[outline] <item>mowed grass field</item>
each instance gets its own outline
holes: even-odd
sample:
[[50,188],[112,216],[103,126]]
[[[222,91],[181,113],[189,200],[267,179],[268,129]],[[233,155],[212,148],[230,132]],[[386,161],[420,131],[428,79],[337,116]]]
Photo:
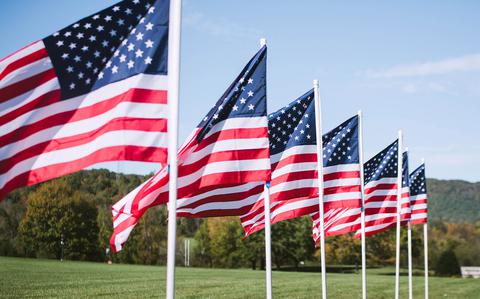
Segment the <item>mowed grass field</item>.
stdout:
[[[77,298],[94,297],[119,298],[145,298],[165,296],[165,267],[128,265],[111,265],[96,263],[28,259],[0,257],[0,298],[49,297]],[[238,270],[193,268],[178,267],[176,271],[176,298],[264,298],[264,272],[245,269]],[[273,271],[273,298],[319,298],[321,294],[320,273],[277,272]],[[455,278],[444,278],[430,277],[430,298],[447,298],[476,299],[480,298],[480,280]],[[361,298],[361,274],[346,274],[328,273],[327,279],[329,298]],[[394,276],[391,268],[368,270],[368,298],[394,298]],[[423,298],[423,276],[414,276],[414,298]],[[401,298],[407,298],[407,276],[401,276]]]

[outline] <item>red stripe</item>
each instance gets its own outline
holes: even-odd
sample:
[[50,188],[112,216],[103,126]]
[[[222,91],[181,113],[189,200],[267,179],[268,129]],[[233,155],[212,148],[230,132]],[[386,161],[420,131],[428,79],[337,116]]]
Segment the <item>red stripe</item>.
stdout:
[[195,218],[216,217],[236,216],[240,216],[246,213],[250,210],[251,206],[252,205],[250,205],[239,208],[231,209],[212,209],[192,214],[193,213],[183,212],[178,212],[177,215],[179,217]]
[[382,195],[378,195],[380,196],[372,196],[366,199],[366,203],[375,202],[393,201],[395,201],[397,200],[397,196],[395,195],[386,195],[388,196]]
[[361,186],[359,185],[352,185],[348,186],[340,186],[324,188],[324,195],[330,195],[342,193],[359,192],[361,192]]
[[396,207],[387,207],[369,208],[367,207],[365,210],[365,214],[371,216],[369,215],[373,215],[383,213],[396,213],[397,211]]
[[312,187],[310,188],[301,188],[289,190],[286,190],[274,193],[271,194],[271,203],[280,201],[293,200],[293,199],[298,200],[306,199],[311,198],[318,197],[318,188]]
[[18,96],[27,92],[52,79],[56,78],[56,74],[53,68],[43,72],[8,86],[0,89],[0,104]]
[[22,106],[0,117],[0,126],[5,124],[30,111],[36,109],[58,102],[61,98],[61,92],[58,88],[57,90],[53,90],[46,93],[33,100]]
[[316,155],[315,153],[312,154],[310,153],[306,154],[298,154],[290,156],[279,161],[274,163],[272,163],[272,169],[274,169],[281,168],[290,164],[302,163],[313,162],[317,162]]
[[10,63],[0,74],[0,81],[12,72],[18,69],[34,62],[49,56],[45,48],[43,48],[39,50],[21,58]]
[[4,160],[0,160],[0,174],[3,174],[22,161],[46,153],[59,150],[79,146],[91,142],[106,133],[114,131],[131,130],[150,132],[166,132],[167,120],[163,119],[156,120],[148,119],[128,118],[124,117],[122,118],[113,119],[105,125],[100,127],[94,131],[58,139],[52,139],[32,146]]
[[41,41],[35,41],[24,47],[23,47],[20,49],[12,53],[1,59],[0,58],[0,63],[12,56],[22,51],[39,42]]
[[340,171],[342,170],[335,172],[327,174],[324,174],[324,181],[336,180],[341,179],[360,178],[360,172],[358,171]]
[[411,224],[414,225],[427,223],[427,218],[419,218],[421,219],[416,219],[411,221]]
[[276,177],[272,179],[271,183],[271,187],[278,185],[283,183],[296,181],[301,180],[312,180],[317,178],[317,174],[316,170],[307,170],[303,171],[289,172]]
[[[166,91],[157,91],[141,89],[131,89],[125,93],[119,95],[112,98],[90,106],[63,112],[52,115],[34,123],[22,127],[0,137],[0,147],[23,139],[45,129],[90,118],[107,112],[123,102],[144,103],[158,103],[165,104],[167,97]],[[44,107],[44,109],[50,109],[50,107]]]
[[[113,231],[112,235],[110,239],[110,244],[111,248],[114,253],[117,253],[115,242],[115,240],[116,236],[125,230],[129,227],[138,223],[139,220],[140,219],[134,216],[130,216],[130,217],[126,219],[121,223],[116,226]],[[124,242],[123,244],[122,242],[122,248],[123,246]]]
[[167,148],[130,146],[117,146],[115,147],[111,147],[103,148],[83,158],[77,159],[73,159],[68,162],[56,164],[28,171],[13,178],[0,190],[0,198],[3,198],[7,193],[16,188],[22,186],[31,185],[51,179],[77,171],[81,170],[87,167],[95,164],[101,162],[124,160],[134,161],[157,162],[164,162],[167,158]]

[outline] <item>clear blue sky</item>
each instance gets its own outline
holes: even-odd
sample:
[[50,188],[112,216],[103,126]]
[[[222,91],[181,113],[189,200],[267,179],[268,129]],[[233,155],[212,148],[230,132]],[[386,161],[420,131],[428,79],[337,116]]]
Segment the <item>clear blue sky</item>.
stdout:
[[[410,164],[412,169],[425,157],[429,177],[480,181],[480,44],[479,34],[480,22],[480,1],[340,1],[202,1],[184,0],[183,15],[180,132],[181,143],[258,48],[258,38],[266,37],[269,45],[268,68],[268,105],[271,113],[311,88],[312,79],[319,78],[323,105],[323,126],[327,131],[362,108],[364,114],[364,143],[366,159],[395,139],[398,129],[403,129],[411,155]],[[0,56],[2,57],[79,19],[116,2],[92,0],[73,1],[47,0],[0,1]],[[109,165],[110,169],[128,172],[150,172],[155,166],[135,164],[124,164],[118,167]]]

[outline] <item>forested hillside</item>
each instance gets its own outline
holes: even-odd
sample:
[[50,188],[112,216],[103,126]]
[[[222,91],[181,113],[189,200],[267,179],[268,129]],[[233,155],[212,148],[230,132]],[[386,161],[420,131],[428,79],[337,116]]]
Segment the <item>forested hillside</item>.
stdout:
[[[63,255],[65,259],[104,261],[111,259],[115,262],[146,264],[164,264],[166,260],[167,216],[166,206],[159,206],[146,213],[134,230],[124,249],[116,255],[106,253],[112,228],[111,205],[145,180],[146,176],[116,174],[105,170],[91,170],[80,172],[34,186],[14,191],[0,203],[0,255],[52,258],[59,258],[62,254],[61,243],[63,239]],[[430,260],[433,268],[444,252],[454,250],[461,265],[480,265],[480,183],[470,183],[462,181],[447,181],[428,179],[430,236]],[[191,263],[198,266],[235,268],[242,267],[261,268],[264,262],[264,249],[263,232],[256,233],[243,241],[243,232],[237,216],[224,218],[194,219],[178,218],[178,263],[182,262],[184,238],[192,239]],[[293,269],[309,264],[318,265],[318,256],[311,237],[311,220],[306,217],[278,223],[272,226],[272,261],[276,268],[289,267]],[[356,265],[360,262],[360,242],[350,235],[327,238],[327,263]],[[392,264],[395,256],[394,229],[367,239],[367,253],[370,265]],[[413,232],[414,265],[422,265],[422,237],[421,226],[415,226]],[[402,230],[402,238],[406,238],[406,231]],[[406,255],[406,248],[402,248],[402,255]]]

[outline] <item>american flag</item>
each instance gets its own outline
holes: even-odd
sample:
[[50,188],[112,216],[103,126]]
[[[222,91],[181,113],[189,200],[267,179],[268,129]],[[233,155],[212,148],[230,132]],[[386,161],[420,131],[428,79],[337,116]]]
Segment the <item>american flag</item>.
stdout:
[[410,194],[411,216],[411,224],[418,224],[427,223],[427,190],[425,172],[425,164],[422,164],[415,170],[410,174]]
[[[389,229],[395,225],[397,218],[397,197],[398,155],[398,140],[397,140],[365,163],[364,170],[365,186],[364,190],[365,194],[365,231],[367,236]],[[358,230],[355,237],[360,237],[360,233]],[[359,213],[358,218],[361,218]]]
[[[178,156],[179,165],[178,172],[178,194],[177,211],[179,217],[190,217],[236,216],[246,213],[257,200],[264,189],[264,185],[270,175],[270,168],[266,106],[266,60],[267,50],[265,45],[251,60],[193,132],[179,151]],[[168,171],[163,169],[113,206],[114,232],[110,242],[114,251],[120,251],[129,234],[139,219],[148,208],[168,201]]]
[[[315,116],[313,96],[313,89],[293,102],[276,112],[269,115],[269,132],[272,173],[270,192],[271,196],[271,223],[277,222],[310,214],[318,211],[319,201],[318,197],[316,136],[315,131]],[[355,116],[346,121],[336,128],[323,136],[324,154],[324,200],[326,209],[341,207],[353,207],[361,205],[360,188],[360,176],[358,160],[358,118]],[[248,214],[241,216],[241,220],[246,236],[264,228],[264,205],[263,198],[261,198]]]
[[79,21],[0,60],[0,198],[16,188],[37,183],[80,170],[99,162],[129,160],[166,163],[167,153],[167,57],[169,14],[169,0],[130,0],[121,2]]
[[406,225],[408,221],[409,221],[411,217],[410,196],[410,182],[409,178],[408,157],[408,151],[405,151],[402,156],[402,178],[401,201],[401,209],[400,211],[402,224]]

